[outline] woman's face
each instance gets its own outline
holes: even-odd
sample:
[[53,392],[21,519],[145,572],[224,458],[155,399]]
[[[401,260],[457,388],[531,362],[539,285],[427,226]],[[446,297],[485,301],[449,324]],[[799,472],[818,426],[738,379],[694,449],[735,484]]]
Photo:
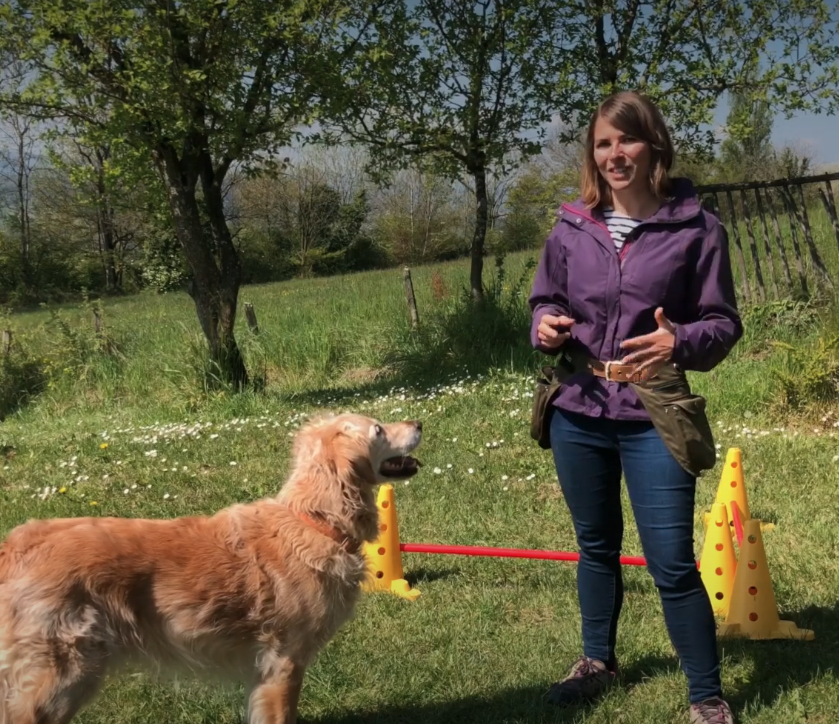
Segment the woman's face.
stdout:
[[637,138],[628,135],[616,128],[607,120],[601,117],[595,121],[593,153],[595,163],[601,175],[614,192],[629,189],[647,189],[649,185],[649,174],[651,159],[651,151],[648,143]]

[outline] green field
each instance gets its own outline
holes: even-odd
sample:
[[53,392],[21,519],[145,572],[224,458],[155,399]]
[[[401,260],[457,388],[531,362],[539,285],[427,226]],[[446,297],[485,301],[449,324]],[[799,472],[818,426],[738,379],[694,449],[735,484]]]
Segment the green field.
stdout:
[[[254,304],[261,332],[253,336],[241,318],[237,333],[252,374],[265,376],[265,391],[238,395],[201,388],[198,327],[190,299],[180,294],[105,301],[103,321],[119,352],[96,351],[90,308],[62,308],[65,331],[43,310],[4,319],[16,342],[50,367],[49,388],[0,424],[0,536],[30,517],[97,515],[166,517],[206,512],[278,491],[286,474],[291,436],[305,416],[317,409],[365,411],[386,420],[419,418],[425,423],[420,475],[396,489],[402,540],[574,550],[572,524],[556,483],[553,461],[528,436],[532,374],[542,360],[528,347],[526,306],[533,253],[508,258],[497,301],[481,314],[455,314],[468,275],[465,262],[412,270],[422,330],[410,333],[400,270],[245,288],[239,297]],[[574,564],[408,554],[404,559],[406,574],[423,595],[411,603],[386,594],[365,595],[354,620],[331,642],[307,674],[300,713],[308,724],[585,722],[589,724],[686,722],[686,685],[666,634],[656,591],[644,569],[629,568],[618,646],[625,684],[591,707],[558,711],[546,707],[542,695],[581,651]],[[715,372],[691,377],[696,389],[706,395],[721,459],[699,482],[696,522],[697,556],[704,536],[700,515],[713,501],[726,448],[741,447],[752,515],[776,525],[764,538],[781,616],[816,631],[815,642],[721,642],[726,693],[743,723],[834,723],[839,706],[839,682],[833,669],[839,649],[839,405],[829,400],[797,412],[781,404],[775,371],[816,379],[824,367],[812,350],[839,327],[834,308],[788,303],[757,308],[746,315],[747,333],[735,352]],[[225,724],[242,721],[244,694],[186,681],[166,686],[135,676],[109,682],[103,696],[79,718],[86,724]],[[627,501],[625,554],[642,554]],[[800,351],[797,363],[769,341],[788,341]]]

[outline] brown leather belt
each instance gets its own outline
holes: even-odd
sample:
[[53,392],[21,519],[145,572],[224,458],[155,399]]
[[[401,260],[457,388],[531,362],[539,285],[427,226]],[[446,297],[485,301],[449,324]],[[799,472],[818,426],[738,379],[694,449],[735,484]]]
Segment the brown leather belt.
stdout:
[[618,362],[602,362],[598,360],[591,360],[586,363],[587,371],[596,376],[615,382],[629,382],[638,383],[644,381],[647,373],[637,371],[639,365],[629,364],[621,364]]

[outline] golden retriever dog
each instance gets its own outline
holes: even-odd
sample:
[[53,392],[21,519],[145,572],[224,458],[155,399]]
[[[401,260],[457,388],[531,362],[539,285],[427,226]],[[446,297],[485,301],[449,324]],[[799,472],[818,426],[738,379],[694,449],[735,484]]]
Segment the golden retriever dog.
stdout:
[[345,414],[312,420],[295,437],[290,475],[276,497],[229,507],[212,515],[160,520],[109,518],[33,520],[12,530],[0,549],[0,724],[67,724],[96,694],[106,675],[124,667],[141,666],[152,673],[179,672],[243,682],[248,689],[249,724],[293,724],[297,719],[298,699],[306,668],[352,614],[368,570],[362,544],[376,540],[379,525],[375,489],[378,484],[415,475],[419,463],[409,455],[421,442],[420,422],[383,423],[361,415]]

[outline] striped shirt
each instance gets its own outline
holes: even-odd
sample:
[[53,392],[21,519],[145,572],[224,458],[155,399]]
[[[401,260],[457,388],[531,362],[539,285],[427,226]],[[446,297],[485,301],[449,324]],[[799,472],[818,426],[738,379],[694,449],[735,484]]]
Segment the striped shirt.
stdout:
[[618,252],[622,251],[626,236],[636,227],[641,223],[641,220],[636,219],[616,213],[613,208],[607,207],[603,209],[603,213],[606,224]]

